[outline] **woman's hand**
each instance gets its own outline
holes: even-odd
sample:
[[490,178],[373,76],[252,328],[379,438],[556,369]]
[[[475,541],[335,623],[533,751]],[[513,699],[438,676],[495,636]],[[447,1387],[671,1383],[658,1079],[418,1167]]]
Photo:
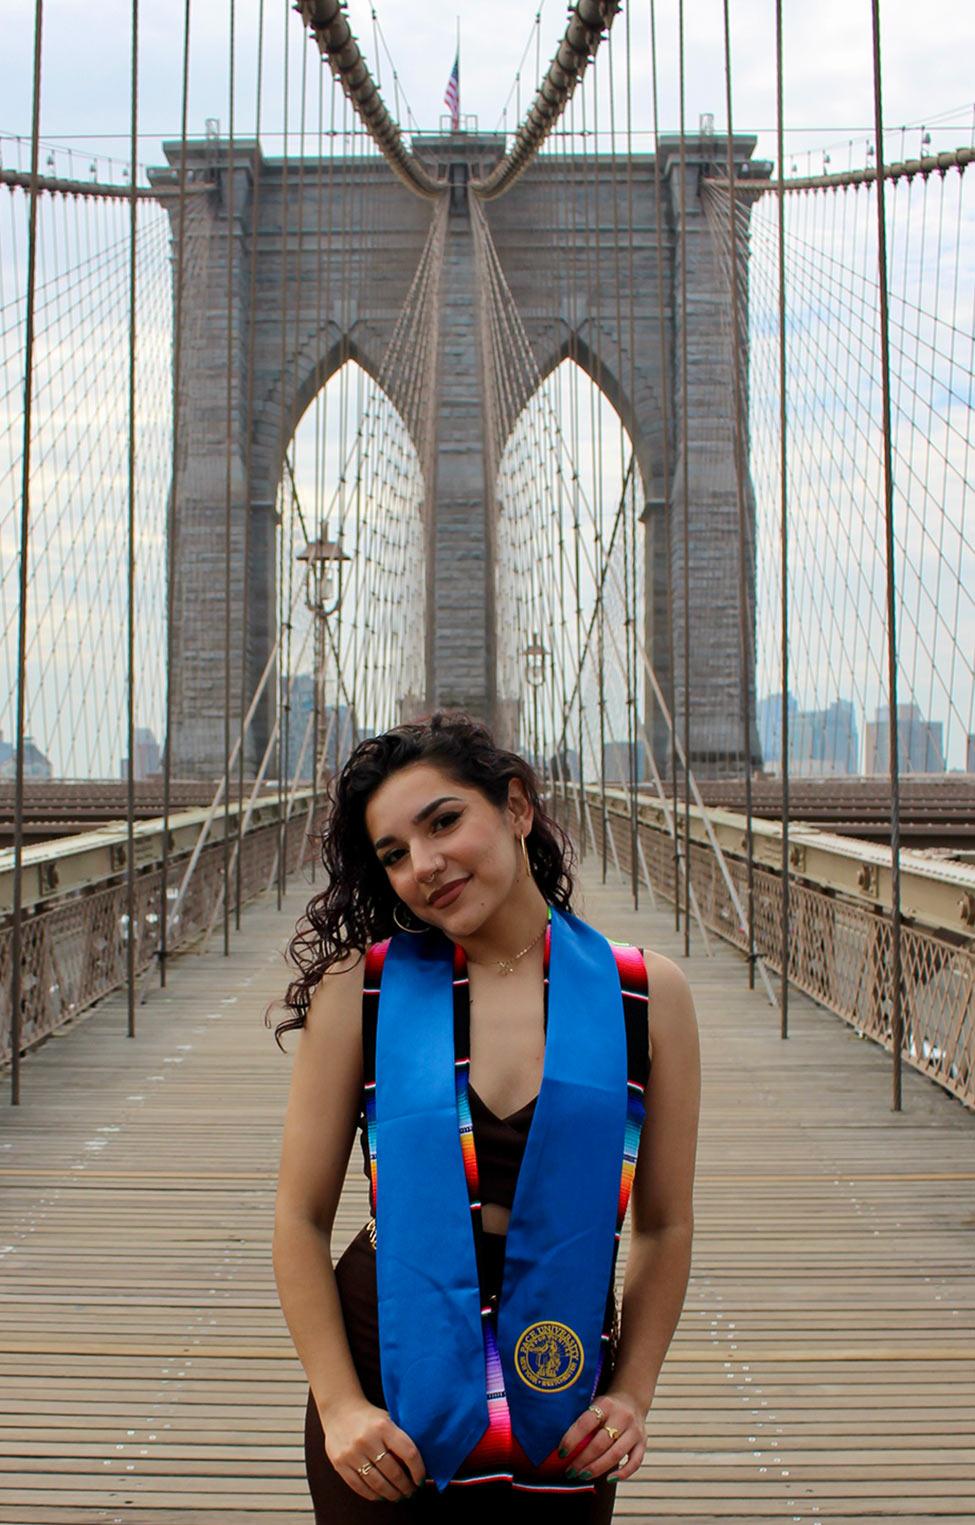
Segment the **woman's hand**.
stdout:
[[[611,1474],[614,1479],[627,1479],[635,1473],[641,1464],[646,1447],[645,1423],[647,1410],[632,1395],[621,1390],[611,1388],[593,1399],[592,1405],[572,1425],[565,1434],[559,1448],[559,1455],[567,1458],[566,1476],[588,1480]],[[607,1427],[619,1432],[615,1440],[609,1433]],[[593,1411],[598,1409],[602,1417]]]
[[[394,1501],[411,1496],[424,1481],[425,1469],[423,1459],[411,1438],[393,1422],[385,1409],[363,1402],[338,1405],[321,1416],[327,1456],[342,1479],[353,1491],[369,1501]],[[357,1470],[368,1461],[373,1463],[364,1474]]]

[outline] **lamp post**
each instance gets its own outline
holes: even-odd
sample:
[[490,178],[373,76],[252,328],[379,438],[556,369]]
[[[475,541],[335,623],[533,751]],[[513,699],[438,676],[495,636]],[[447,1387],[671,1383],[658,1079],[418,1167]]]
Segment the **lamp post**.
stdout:
[[[317,821],[318,785],[323,760],[318,757],[320,724],[325,707],[325,666],[326,646],[325,637],[326,621],[338,611],[344,591],[343,563],[352,560],[344,551],[340,541],[333,541],[329,536],[328,526],[320,523],[317,537],[296,554],[296,559],[305,563],[305,604],[314,617],[312,789],[312,824]],[[313,883],[315,874],[315,855],[312,859]]]
[[533,742],[533,750],[535,754],[536,766],[541,755],[541,740],[539,731],[538,696],[545,679],[548,653],[541,641],[538,632],[534,632],[531,644],[524,651],[526,681],[532,689],[532,698],[533,716],[532,720]]

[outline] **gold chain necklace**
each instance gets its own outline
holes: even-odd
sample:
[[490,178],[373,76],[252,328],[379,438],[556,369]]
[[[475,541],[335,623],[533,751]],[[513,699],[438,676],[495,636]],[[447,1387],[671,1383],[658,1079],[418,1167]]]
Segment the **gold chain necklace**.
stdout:
[[[548,916],[546,920],[538,934],[521,950],[510,958],[502,958],[495,960],[502,975],[510,975],[514,970],[514,966],[521,958],[535,947],[544,935],[548,925]],[[468,960],[468,962],[478,963],[478,960]]]

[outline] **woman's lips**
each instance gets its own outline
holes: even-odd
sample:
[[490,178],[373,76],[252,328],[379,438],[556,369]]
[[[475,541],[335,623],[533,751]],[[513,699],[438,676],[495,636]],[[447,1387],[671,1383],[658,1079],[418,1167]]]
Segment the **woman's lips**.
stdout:
[[443,886],[427,903],[432,906],[441,907],[451,904],[458,897],[468,880],[466,878],[453,881],[447,885]]

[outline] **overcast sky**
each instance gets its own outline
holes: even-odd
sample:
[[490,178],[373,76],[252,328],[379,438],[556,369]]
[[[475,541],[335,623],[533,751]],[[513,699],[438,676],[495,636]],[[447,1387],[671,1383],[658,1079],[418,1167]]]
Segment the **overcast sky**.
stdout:
[[[565,25],[565,0],[514,0],[463,0],[423,6],[404,0],[376,0],[375,21],[370,0],[348,0],[351,21],[388,104],[407,126],[406,100],[421,129],[438,129],[460,15],[462,111],[486,130],[516,125],[518,98],[523,111]],[[41,131],[47,143],[74,150],[73,166],[58,152],[57,172],[86,175],[93,154],[116,160],[99,168],[100,178],[121,179],[128,144],[130,0],[46,0]],[[821,169],[823,150],[829,150],[833,169],[864,162],[873,113],[869,0],[785,0],[788,158],[800,171]],[[975,142],[973,71],[975,7],[970,0],[946,0],[928,12],[914,0],[882,0],[887,157],[917,154],[925,126],[936,149]],[[143,165],[162,162],[162,140],[179,136],[182,3],[142,4],[139,157]],[[733,0],[733,69],[735,128],[759,133],[758,157],[775,157],[774,0]],[[289,0],[264,0],[266,27],[262,140],[269,155],[283,150],[284,42],[288,42],[292,134],[297,131],[302,69],[306,68],[308,151],[315,151],[318,53],[307,46]],[[228,0],[192,0],[189,132],[200,136],[209,117],[228,129]],[[695,132],[701,112],[713,112],[719,133],[726,120],[721,0],[687,0],[687,129]],[[625,120],[625,79],[631,78],[634,147],[650,147],[649,0],[637,0],[613,25],[612,56],[618,87],[618,121]],[[0,77],[0,134],[29,134],[33,0],[4,0]],[[244,137],[254,130],[257,20],[261,0],[237,0],[236,133]],[[657,0],[661,130],[677,130],[676,0]],[[17,163],[18,145],[0,139],[4,165]],[[104,771],[116,771],[118,745],[113,737]],[[608,126],[605,88],[600,125]]]
[[[462,109],[489,130],[497,125],[523,55],[522,103],[536,82],[535,0],[461,0],[418,6],[409,0],[376,0],[376,15],[414,115],[423,128],[437,128],[460,17],[462,57]],[[51,140],[124,158],[128,125],[130,0],[48,0],[45,11],[42,131]],[[869,0],[786,0],[786,87],[790,150],[833,148],[833,164],[844,163],[849,138],[861,152],[872,117]],[[968,0],[945,0],[929,12],[914,0],[882,0],[886,121],[892,126],[927,124],[937,148],[971,142],[975,8]],[[143,163],[158,161],[160,139],[179,133],[181,3],[170,0],[142,8],[140,94]],[[734,109],[737,127],[762,129],[774,126],[773,0],[735,0],[733,7]],[[191,30],[190,130],[200,134],[208,116],[227,122],[228,0],[193,0]],[[703,111],[713,111],[719,128],[725,119],[721,0],[687,0],[687,123],[693,129]],[[0,133],[29,132],[33,0],[4,0],[4,42],[0,54]],[[267,32],[264,121],[268,152],[277,151],[282,127],[282,33],[289,31],[293,49],[292,100],[296,104],[302,29],[287,0],[264,0]],[[614,48],[622,55],[629,21],[635,130],[649,129],[649,0],[638,0],[614,25]],[[237,0],[237,128],[242,134],[253,127],[257,0]],[[658,0],[661,126],[672,131],[678,123],[676,68],[676,0]],[[564,0],[542,0],[538,56],[546,63],[565,23]],[[371,66],[377,63],[371,0],[349,0],[350,17]],[[376,72],[391,107],[394,93],[389,62],[381,55]],[[763,134],[758,153],[772,156],[774,140]],[[907,135],[907,149],[917,151],[920,131]],[[514,126],[514,97],[507,122]]]

